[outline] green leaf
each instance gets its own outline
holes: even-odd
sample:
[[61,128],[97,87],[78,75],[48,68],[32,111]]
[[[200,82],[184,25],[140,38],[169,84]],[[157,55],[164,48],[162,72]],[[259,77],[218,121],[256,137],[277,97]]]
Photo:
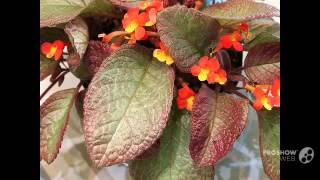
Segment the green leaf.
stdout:
[[191,138],[189,147],[191,156],[196,166],[201,167],[213,166],[216,162],[222,158],[230,151],[238,137],[239,137],[245,126],[247,121],[248,111],[248,101],[241,98],[237,98],[227,93],[218,93],[212,90],[207,86],[204,83],[195,98],[192,110],[191,133]]
[[259,111],[260,141],[260,151],[265,172],[272,180],[280,179],[280,155],[277,153],[280,152],[280,108],[274,108],[272,111],[264,110]]
[[212,42],[217,42],[218,34],[220,30],[220,26],[217,21],[207,16],[196,10],[189,8],[189,9],[184,6],[177,5],[175,6],[169,7],[159,13],[157,19],[157,26],[161,41],[163,41],[168,48],[170,53],[179,69],[184,72],[189,72],[192,65],[196,63],[199,59],[201,57],[209,54],[209,47],[214,43]]
[[104,61],[90,83],[84,102],[84,132],[87,145],[91,158],[97,167],[107,166],[133,159],[151,146],[158,138],[166,125],[173,98],[174,76],[173,69],[153,58],[151,50],[141,46],[122,46],[122,48],[116,51]]
[[71,20],[81,13],[80,12],[86,8],[93,0],[40,0],[40,27],[50,26],[54,26],[54,25],[67,22]]
[[57,155],[59,151],[63,137],[64,132],[68,121],[70,112],[74,101],[75,95],[77,90],[75,88],[59,91],[53,94],[41,105],[40,110],[40,158],[44,160],[49,164],[53,162]]
[[245,57],[244,66],[244,70],[246,74],[251,81],[256,82],[259,84],[272,84],[274,80],[275,77],[280,77],[280,43],[278,42],[274,42],[272,43],[267,43],[259,44],[256,46],[250,49],[246,58]]
[[88,5],[86,9],[85,9],[81,12],[81,16],[86,16],[103,15],[113,11],[112,4],[108,1],[110,0],[94,0],[93,2]]
[[55,72],[58,67],[59,69],[59,64],[58,62],[51,59],[46,58],[44,55],[40,54],[40,81],[44,80],[47,77]]
[[218,3],[205,8],[204,13],[209,15],[214,18],[219,20],[220,24],[223,25],[233,24],[238,22],[251,20],[253,19],[266,18],[276,16],[280,16],[280,11],[276,8],[270,5],[264,3],[256,2],[252,0],[229,0],[226,2],[222,3]]
[[106,0],[40,0],[40,27],[51,26],[53,26],[61,23],[65,23],[73,19],[81,13],[83,13],[83,15],[91,15],[99,13],[107,12],[111,12],[112,8],[110,3]]
[[83,80],[86,80],[90,78],[90,74],[88,68],[84,62],[83,59],[85,53],[89,42],[89,32],[88,27],[86,23],[82,18],[78,17],[68,23],[65,27],[65,31],[67,34],[73,48],[69,54],[69,56],[67,60],[70,67],[71,72],[77,77]]
[[190,156],[188,146],[190,138],[190,115],[186,110],[181,111],[177,109],[175,105],[174,105],[171,113],[171,117],[165,130],[163,134],[160,139],[160,151],[156,154],[147,158],[135,160],[129,163],[129,171],[131,176],[133,180],[176,180],[178,179],[191,180],[198,179],[196,180],[207,179],[213,179],[214,175],[214,167],[202,168],[197,168],[193,166],[193,162]]
[[278,23],[274,23],[270,25],[262,25],[259,27],[258,27],[252,31],[250,31],[256,34],[254,39],[247,44],[245,45],[245,49],[249,49],[259,44],[273,42],[280,42],[280,24]]

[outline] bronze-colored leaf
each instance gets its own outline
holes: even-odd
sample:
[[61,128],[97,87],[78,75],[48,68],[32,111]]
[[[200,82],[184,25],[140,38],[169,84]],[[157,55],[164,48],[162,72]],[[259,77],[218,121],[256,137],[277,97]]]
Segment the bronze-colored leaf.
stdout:
[[246,125],[248,112],[248,101],[243,99],[237,98],[229,94],[215,92],[207,86],[204,83],[196,96],[192,110],[191,133],[191,138],[189,147],[192,159],[193,159],[196,166],[202,167],[213,166],[216,162],[222,158],[228,153]]
[[244,63],[245,70],[244,70],[246,74],[250,80],[259,84],[272,84],[275,78],[276,77],[280,78],[280,43],[278,42],[274,42],[272,43],[267,43],[259,44],[256,46],[250,49]]

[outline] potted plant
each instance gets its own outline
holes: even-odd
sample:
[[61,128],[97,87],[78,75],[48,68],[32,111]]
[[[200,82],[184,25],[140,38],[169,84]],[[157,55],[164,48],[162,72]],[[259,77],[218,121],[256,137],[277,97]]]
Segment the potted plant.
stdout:
[[[226,2],[210,5],[201,0],[161,0],[143,1],[89,0],[84,1],[76,0],[47,1],[41,1],[40,36],[40,81],[49,76],[52,83],[40,97],[40,101],[52,87],[56,83],[62,84],[66,74],[71,73],[81,81],[76,87],[59,91],[47,98],[40,108],[40,159],[50,163],[54,161],[59,152],[64,132],[67,126],[71,108],[75,105],[82,124],[87,150],[94,165],[99,168],[125,162],[129,164],[130,176],[135,179],[212,179],[215,173],[214,168],[215,164],[228,153],[246,126],[249,105],[255,109],[259,118],[260,149],[263,166],[266,173],[271,179],[280,179],[280,156],[269,152],[280,151],[280,25],[271,18],[280,15],[280,11],[270,5],[250,0],[230,0]],[[243,52],[248,53],[242,62]]]

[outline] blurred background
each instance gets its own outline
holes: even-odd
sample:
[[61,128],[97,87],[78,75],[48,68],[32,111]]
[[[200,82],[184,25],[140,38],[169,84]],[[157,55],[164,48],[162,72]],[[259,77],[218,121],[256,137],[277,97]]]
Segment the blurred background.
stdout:
[[[123,180],[127,179],[128,173],[128,169],[126,164],[116,165],[99,169],[94,168],[89,157],[84,143],[84,139],[78,116],[74,107],[65,133],[60,152],[55,161],[49,165],[43,161],[40,162],[40,180],[58,180],[62,179],[69,180]],[[253,109],[250,109],[248,122],[247,126],[235,144],[232,150],[223,159],[219,161],[215,167],[216,174],[215,177],[216,180],[232,179],[242,180],[249,179],[268,179],[268,177],[264,174],[260,157],[258,140],[258,121]],[[54,86],[46,95],[40,103],[40,106],[45,99],[55,92],[64,89],[75,88],[80,81],[70,73],[68,73],[62,86],[58,87],[58,85]],[[40,95],[50,84],[50,76],[40,82]],[[257,2],[263,2],[274,6],[280,9],[280,0],[257,0]],[[225,0],[215,0],[215,3],[223,2]],[[274,18],[274,19],[280,23],[280,18]],[[207,0],[208,2],[212,2],[212,0]]]

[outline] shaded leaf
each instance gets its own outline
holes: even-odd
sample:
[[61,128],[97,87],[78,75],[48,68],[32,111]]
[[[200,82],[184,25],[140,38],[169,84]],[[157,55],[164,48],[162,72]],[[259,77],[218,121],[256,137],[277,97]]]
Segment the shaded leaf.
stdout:
[[275,77],[280,77],[280,44],[279,42],[276,42],[272,43],[266,43],[260,44],[250,49],[244,63],[245,70],[244,70],[247,76],[251,81],[256,82],[259,84],[272,84]]
[[63,137],[64,132],[69,118],[70,111],[72,107],[74,100],[75,95],[77,90],[75,88],[59,91],[53,94],[44,102],[40,108],[40,153],[41,159],[45,160],[49,164],[54,161],[59,151]]
[[221,68],[222,68],[227,72],[229,72],[231,69],[231,60],[229,55],[227,51],[222,49],[223,50],[218,51],[216,54],[216,56],[220,64]]
[[135,160],[149,158],[151,156],[153,156],[157,154],[158,152],[159,154],[160,146],[160,139],[159,139],[154,142],[156,143],[154,143],[146,150],[140,155],[135,158]]
[[57,25],[58,24],[65,23],[73,19],[81,13],[84,15],[89,15],[98,14],[104,12],[111,12],[112,10],[111,4],[106,0],[40,0],[40,27],[51,26]]
[[86,51],[89,41],[89,32],[88,27],[86,23],[82,18],[78,17],[68,23],[65,27],[65,31],[67,34],[73,48],[69,54],[68,61],[70,68],[71,72],[77,77],[83,80],[89,79],[90,76],[88,68],[83,61],[83,57]]
[[194,160],[196,166],[202,167],[211,166],[226,155],[228,153],[246,125],[248,112],[248,101],[243,99],[237,98],[229,94],[223,93],[216,93],[204,84],[203,84],[197,95],[196,95],[192,111],[191,132],[191,139],[189,147],[192,159]]
[[43,27],[45,28],[40,28],[40,43],[47,42],[51,42],[51,43],[56,40],[60,40],[66,43],[69,41],[68,38],[67,34],[65,33],[63,29],[52,27]]
[[44,80],[47,77],[57,71],[55,70],[60,67],[58,62],[51,59],[46,58],[44,55],[40,54],[40,81]]
[[83,126],[83,117],[84,119],[83,110],[84,112],[83,106],[85,95],[87,91],[86,90],[86,89],[82,90],[77,94],[77,96],[75,102],[75,106],[77,113],[78,114],[81,126],[82,128]]
[[89,43],[87,50],[84,57],[84,61],[88,68],[91,75],[92,76],[97,72],[102,62],[112,53],[112,49],[111,49],[109,44],[101,41],[95,41],[91,40]]
[[171,117],[165,130],[163,134],[160,139],[160,149],[159,153],[144,159],[140,160],[135,160],[129,163],[129,171],[131,176],[133,180],[145,180],[149,179],[156,180],[171,180],[182,179],[186,180],[203,179],[213,179],[214,173],[213,167],[203,168],[197,168],[193,166],[193,162],[190,156],[188,148],[188,144],[190,139],[190,116],[188,112],[184,110],[182,111],[177,109],[174,104],[170,117]]
[[280,150],[280,108],[274,108],[272,111],[264,110],[259,111],[259,115],[260,139],[260,151],[265,172],[272,180],[276,180],[280,179],[280,155],[276,153],[271,153],[274,152],[279,152]]
[[88,88],[84,102],[84,132],[87,145],[91,158],[97,167],[107,166],[133,159],[151,146],[161,134],[166,124],[172,101],[174,77],[174,73],[171,67],[161,63],[153,58],[151,50],[138,45],[136,46],[123,46],[104,61],[92,80]]
[[[247,44],[245,45],[245,49],[249,49],[259,44],[265,43],[276,42],[280,42],[280,24],[278,23],[274,23],[271,25],[266,25],[263,27],[258,28],[253,31],[253,32],[257,34],[254,39]],[[257,29],[261,30],[259,31],[261,32],[257,33]],[[262,30],[260,29],[265,28]]]
[[253,0],[229,0],[223,3],[217,3],[210,6],[204,9],[204,13],[209,15],[214,18],[219,20],[220,24],[224,25],[231,24],[238,22],[251,20],[254,19],[265,18],[277,16],[280,16],[280,11],[276,8],[272,6],[265,3],[256,2]]
[[189,8],[189,9],[184,6],[177,5],[169,7],[159,13],[157,19],[157,26],[161,41],[163,41],[168,48],[170,53],[173,57],[175,63],[180,70],[184,72],[189,72],[192,65],[196,63],[200,57],[209,53],[209,48],[213,42],[217,42],[218,34],[220,30],[220,26],[217,21],[207,16],[196,10]]
[[83,119],[83,107],[84,99],[86,92],[86,90],[81,90],[78,94],[75,101],[75,106],[78,114],[81,119]]

